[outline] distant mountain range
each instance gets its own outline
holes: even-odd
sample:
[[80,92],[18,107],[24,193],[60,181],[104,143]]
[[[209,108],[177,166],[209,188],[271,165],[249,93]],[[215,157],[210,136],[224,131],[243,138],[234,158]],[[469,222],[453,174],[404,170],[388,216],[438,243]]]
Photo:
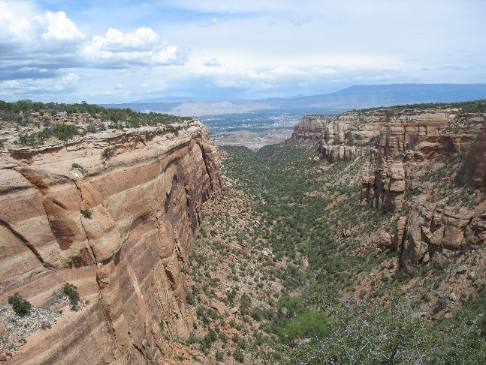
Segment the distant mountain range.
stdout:
[[286,98],[275,98],[259,100],[229,101],[196,101],[186,100],[166,102],[154,100],[120,104],[110,104],[105,106],[120,108],[130,108],[137,111],[152,111],[168,113],[177,115],[196,116],[272,111],[307,113],[333,113],[352,109],[418,103],[426,103],[457,102],[486,99],[486,84],[391,84],[387,85],[362,85],[352,86],[332,93],[317,95]]

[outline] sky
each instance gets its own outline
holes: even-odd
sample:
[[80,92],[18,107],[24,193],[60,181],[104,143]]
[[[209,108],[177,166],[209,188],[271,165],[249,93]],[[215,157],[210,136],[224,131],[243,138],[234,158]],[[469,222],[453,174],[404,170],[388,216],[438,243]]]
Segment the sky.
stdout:
[[486,83],[486,0],[334,0],[138,0],[71,1],[65,0],[0,0],[0,100],[28,99],[44,101],[111,103],[146,100],[246,100],[327,93],[356,84],[424,83]]

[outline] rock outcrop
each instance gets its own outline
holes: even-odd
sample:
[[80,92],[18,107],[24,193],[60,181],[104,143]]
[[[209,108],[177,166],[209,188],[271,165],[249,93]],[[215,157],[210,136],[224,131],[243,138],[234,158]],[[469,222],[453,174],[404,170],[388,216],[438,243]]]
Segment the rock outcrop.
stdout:
[[409,267],[435,259],[456,251],[467,243],[478,245],[486,243],[486,212],[483,208],[475,211],[464,208],[454,210],[449,207],[423,202],[416,202],[411,205],[411,210],[407,217],[401,217],[398,222],[394,242],[394,246],[400,254],[400,262],[403,267]]
[[170,335],[186,339],[192,326],[191,317],[186,315],[184,282],[181,272],[186,267],[192,240],[199,223],[201,203],[223,188],[215,147],[209,142],[203,125],[196,120],[179,125],[177,134],[169,133],[165,127],[147,127],[125,131],[109,131],[88,135],[74,142],[35,148],[18,148],[0,153],[0,302],[6,302],[8,296],[17,292],[37,306],[43,305],[67,282],[76,284],[82,299],[89,302],[77,312],[67,310],[52,327],[30,337],[9,362],[13,364],[128,364],[163,363],[169,352],[165,338]]
[[[432,192],[440,190],[447,158],[454,154],[457,161],[463,156],[460,152],[468,152],[456,179],[474,188],[484,189],[486,185],[486,115],[482,113],[466,113],[460,108],[446,107],[416,109],[404,107],[396,107],[356,111],[330,116],[307,116],[295,128],[293,138],[298,141],[317,141],[322,158],[332,163],[341,160],[352,160],[363,156],[362,183],[360,198],[362,205],[367,205],[376,209],[401,215],[405,206],[409,206],[409,214],[396,217],[396,227],[381,230],[377,245],[382,248],[391,248],[399,252],[401,267],[409,267],[437,259],[443,261],[443,257],[459,251],[465,244],[485,244],[486,213],[482,202],[476,208],[467,208],[460,200],[449,206],[428,201]],[[421,202],[407,202],[407,197],[422,194]],[[438,174],[430,182],[426,177],[433,172]],[[481,202],[481,195],[478,191],[474,199]],[[448,194],[438,194],[444,199]]]
[[463,165],[457,176],[458,180],[471,186],[479,188],[486,188],[486,120],[483,124],[483,129],[478,135],[476,140],[469,150]]
[[386,164],[380,169],[376,170],[373,176],[363,178],[361,194],[361,202],[364,204],[369,203],[374,207],[386,211],[393,212],[401,209],[404,203],[405,185],[405,172],[403,162],[397,161],[387,165]]
[[326,126],[327,119],[319,116],[304,116],[303,120],[296,125],[293,132],[292,137],[294,139],[308,143],[318,143]]
[[[434,158],[440,155],[446,155],[468,148],[479,131],[471,130],[471,125],[477,125],[484,116],[476,113],[469,114],[461,113],[457,108],[433,109],[384,108],[349,112],[337,115],[317,115],[305,116],[302,121],[295,126],[292,138],[301,142],[310,142],[319,144],[323,157],[331,162],[361,155],[372,148],[379,158],[393,158],[413,149],[424,159]],[[454,125],[454,129],[447,128]]]

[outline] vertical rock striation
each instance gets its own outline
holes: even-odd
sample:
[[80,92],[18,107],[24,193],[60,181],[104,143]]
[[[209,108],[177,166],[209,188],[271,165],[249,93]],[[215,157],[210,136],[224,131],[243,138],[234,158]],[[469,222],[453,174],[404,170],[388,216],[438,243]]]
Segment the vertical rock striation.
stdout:
[[67,282],[76,284],[81,297],[89,302],[78,312],[67,311],[51,329],[32,335],[11,360],[11,364],[41,364],[48,363],[71,364],[142,364],[160,361],[170,354],[169,344],[164,338],[169,335],[187,338],[191,327],[190,316],[186,315],[184,281],[181,272],[187,264],[192,239],[199,224],[201,203],[222,189],[220,170],[215,147],[209,142],[203,125],[196,120],[181,127],[176,136],[159,127],[147,127],[125,132],[105,132],[88,136],[74,144],[20,149],[1,154],[0,163],[0,299],[3,303],[13,292],[19,292],[35,305],[42,305]]
[[469,151],[462,167],[457,176],[458,180],[471,186],[479,188],[486,188],[486,120],[485,120],[481,131],[478,135],[476,140]]

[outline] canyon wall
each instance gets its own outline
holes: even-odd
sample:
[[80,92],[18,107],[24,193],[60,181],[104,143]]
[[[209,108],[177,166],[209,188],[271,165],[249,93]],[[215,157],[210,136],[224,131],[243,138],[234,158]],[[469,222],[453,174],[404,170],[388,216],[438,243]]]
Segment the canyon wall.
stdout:
[[43,146],[5,149],[0,156],[0,303],[5,303],[11,294],[18,292],[36,306],[43,306],[68,282],[76,285],[84,304],[77,312],[62,307],[63,313],[53,325],[29,336],[17,352],[8,354],[8,364],[120,364],[169,363],[170,343],[167,338],[187,338],[192,327],[190,316],[186,314],[183,272],[186,267],[192,240],[200,220],[200,207],[205,200],[222,189],[219,165],[215,147],[209,142],[204,126],[198,121],[191,121],[177,126],[175,134],[164,127],[146,127],[121,131],[107,131],[88,135],[74,142]]
[[[405,267],[413,266],[446,256],[452,251],[459,251],[466,243],[475,245],[486,244],[486,201],[483,196],[486,185],[486,113],[465,113],[459,108],[444,107],[415,109],[406,107],[393,107],[349,112],[330,116],[306,116],[296,127],[292,138],[300,143],[317,145],[323,159],[329,162],[360,159],[362,186],[360,196],[362,205],[397,215],[396,226],[390,227],[385,236],[394,238],[387,243],[399,253],[401,265]],[[459,168],[450,162],[449,166],[457,171],[447,171],[448,160],[462,158]],[[450,202],[448,188],[451,196],[463,191],[462,201]],[[453,175],[460,186],[446,180],[449,175]],[[466,206],[467,196],[472,196],[477,200]],[[466,189],[483,189],[475,192]],[[438,202],[436,196],[443,196]]]
[[478,134],[477,138],[470,149],[462,167],[457,176],[457,179],[461,182],[468,184],[474,187],[482,188],[486,188],[486,120],[483,125],[483,132]]
[[440,154],[449,154],[467,148],[474,140],[480,131],[480,122],[484,117],[478,113],[460,113],[459,109],[450,108],[444,109],[411,109],[403,108],[396,110],[389,108],[348,112],[342,114],[327,116],[313,115],[304,117],[302,121],[295,126],[292,138],[301,142],[318,144],[324,158],[332,162],[341,159],[351,159],[366,152],[372,151],[382,158],[395,157],[407,151],[415,151],[418,158],[433,158]]

